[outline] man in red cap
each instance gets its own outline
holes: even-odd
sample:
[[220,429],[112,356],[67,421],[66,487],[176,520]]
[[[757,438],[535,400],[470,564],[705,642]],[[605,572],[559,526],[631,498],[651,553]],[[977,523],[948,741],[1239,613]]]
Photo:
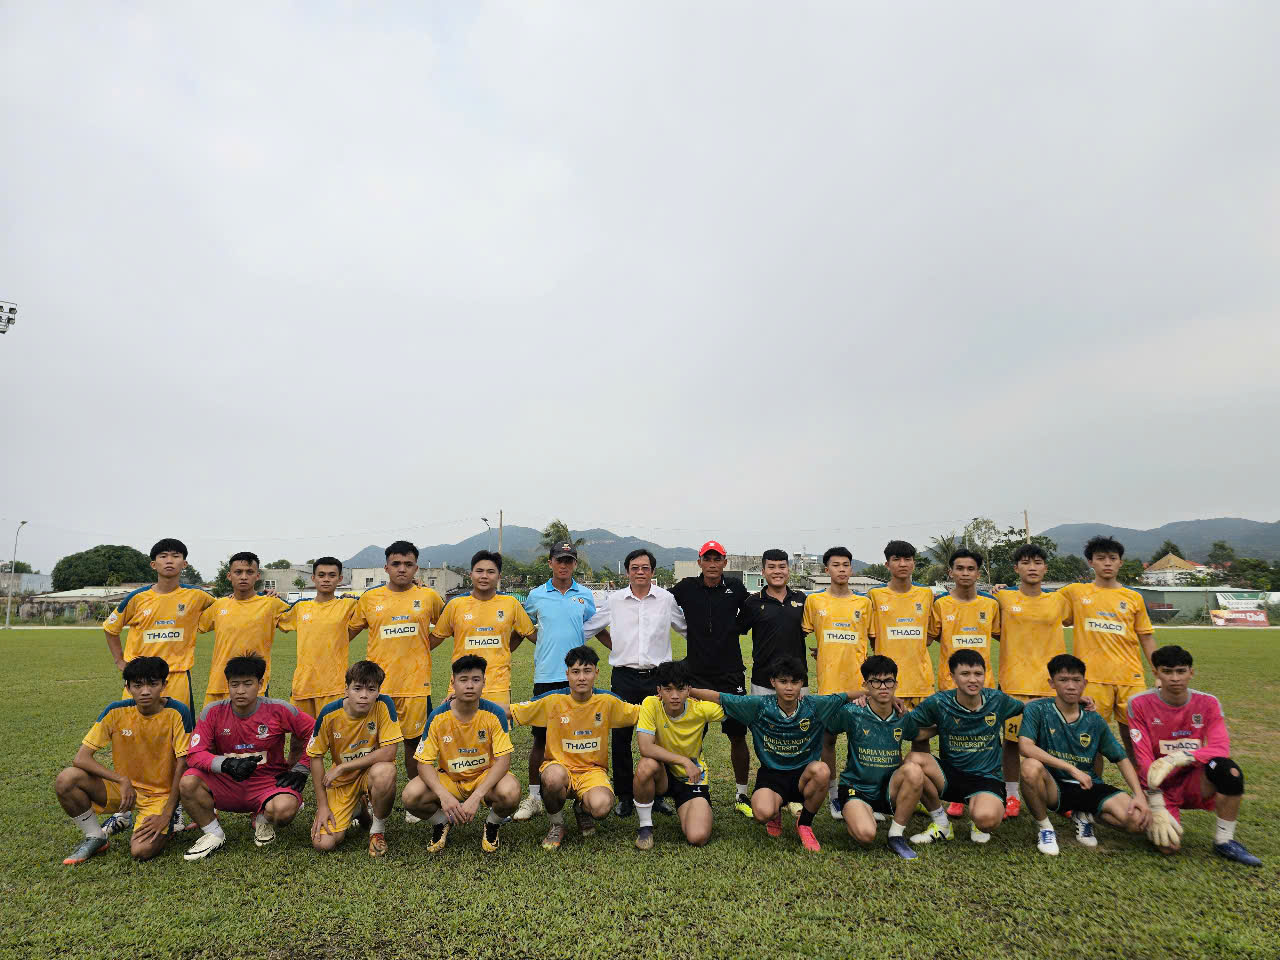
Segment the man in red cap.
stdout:
[[[670,591],[684,612],[688,630],[686,662],[693,676],[694,686],[737,695],[746,694],[745,675],[737,623],[739,613],[747,592],[741,580],[723,577],[727,559],[726,549],[717,540],[709,540],[699,549],[700,576],[684,578]],[[722,730],[730,740],[731,759],[736,783],[736,808],[746,816],[752,817],[748,787],[750,758],[746,740],[746,726],[727,716],[722,723]]]

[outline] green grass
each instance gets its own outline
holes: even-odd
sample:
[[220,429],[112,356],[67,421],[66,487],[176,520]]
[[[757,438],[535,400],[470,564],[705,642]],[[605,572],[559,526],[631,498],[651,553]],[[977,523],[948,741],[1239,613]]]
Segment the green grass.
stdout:
[[[1280,840],[1270,827],[1280,814],[1280,765],[1272,757],[1280,724],[1280,636],[1271,631],[1159,630],[1160,642],[1179,642],[1196,653],[1199,685],[1221,696],[1248,787],[1238,837],[1266,861],[1262,869],[1245,869],[1211,856],[1212,814],[1186,814],[1185,851],[1175,859],[1163,859],[1139,839],[1100,827],[1101,846],[1090,852],[1061,832],[1063,854],[1054,860],[1035,853],[1033,824],[1025,814],[980,848],[963,839],[942,848],[926,847],[915,863],[902,863],[883,849],[883,829],[874,850],[853,849],[840,826],[821,813],[815,827],[823,852],[805,855],[789,826],[779,841],[733,811],[726,739],[714,728],[708,744],[716,825],[711,844],[697,851],[682,844],[675,823],[658,817],[656,847],[645,855],[630,846],[635,822],[610,819],[586,842],[573,831],[558,854],[538,848],[546,820],[505,827],[500,855],[481,858],[477,825],[455,831],[448,849],[436,858],[424,852],[425,826],[406,827],[398,812],[389,825],[390,857],[371,861],[358,835],[329,857],[313,853],[307,838],[311,807],[270,848],[255,849],[247,816],[223,817],[231,843],[205,863],[187,864],[179,854],[195,837],[188,833],[151,864],[131,863],[124,842],[79,869],[60,865],[79,837],[52,796],[52,782],[103,705],[121,690],[100,633],[83,630],[17,630],[0,634],[5,654],[0,676],[12,694],[0,724],[0,865],[2,878],[0,957],[323,957],[327,958],[471,956],[592,957],[912,957],[1275,958],[1280,952]],[[274,652],[275,695],[285,696],[293,664],[293,638],[281,635]],[[530,688],[532,653],[518,650],[513,681],[517,697]],[[515,771],[523,779],[530,733],[517,728]],[[195,672],[198,703],[207,674],[210,646],[202,642]],[[447,647],[435,663],[434,688],[444,688]]]

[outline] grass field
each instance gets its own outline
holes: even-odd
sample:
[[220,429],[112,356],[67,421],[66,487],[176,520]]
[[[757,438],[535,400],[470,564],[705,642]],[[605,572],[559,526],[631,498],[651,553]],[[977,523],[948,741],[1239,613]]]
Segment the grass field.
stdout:
[[[255,848],[248,816],[223,817],[231,843],[207,862],[188,865],[179,856],[198,834],[184,834],[153,863],[131,863],[125,842],[79,869],[60,865],[80,836],[57,805],[50,786],[103,706],[120,693],[100,632],[72,629],[1,632],[3,685],[14,693],[0,720],[0,866],[3,870],[0,957],[362,958],[367,957],[658,957],[715,956],[930,958],[1274,958],[1280,955],[1280,802],[1280,631],[1159,629],[1158,642],[1179,642],[1196,654],[1197,686],[1219,694],[1232,727],[1234,756],[1246,772],[1246,796],[1238,837],[1266,862],[1252,871],[1211,855],[1212,814],[1187,813],[1183,855],[1165,860],[1139,839],[1100,827],[1101,846],[1087,851],[1061,829],[1062,855],[1051,859],[1034,851],[1034,825],[1026,814],[1002,827],[986,848],[969,843],[966,824],[953,845],[923,848],[917,862],[901,862],[883,849],[884,830],[870,853],[851,848],[842,826],[821,812],[815,826],[823,852],[803,853],[788,822],[782,839],[774,840],[733,810],[726,739],[714,727],[708,743],[716,824],[711,844],[697,851],[683,845],[675,822],[658,817],[656,848],[643,854],[631,847],[635,821],[611,818],[586,842],[574,830],[556,855],[539,849],[546,819],[504,827],[501,853],[481,859],[478,824],[454,831],[448,850],[435,858],[425,852],[426,825],[406,827],[398,810],[389,826],[390,856],[373,862],[358,834],[332,856],[313,853],[308,840],[311,807],[268,848]],[[293,637],[281,634],[275,646],[273,695],[286,696],[294,655]],[[531,686],[531,650],[517,651],[513,691],[519,696]],[[514,770],[523,781],[530,733],[516,729]],[[202,640],[194,676],[198,703],[208,669],[209,645]],[[448,647],[435,658],[434,689],[445,686]]]

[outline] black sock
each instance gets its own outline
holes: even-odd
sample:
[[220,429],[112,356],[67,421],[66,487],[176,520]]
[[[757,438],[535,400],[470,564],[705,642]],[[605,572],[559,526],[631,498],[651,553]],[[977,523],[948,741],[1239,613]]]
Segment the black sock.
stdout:
[[491,842],[497,839],[499,829],[501,825],[500,823],[487,823],[486,821],[485,827],[487,839]]
[[811,826],[816,814],[810,811],[806,808],[803,808],[797,820],[798,826]]

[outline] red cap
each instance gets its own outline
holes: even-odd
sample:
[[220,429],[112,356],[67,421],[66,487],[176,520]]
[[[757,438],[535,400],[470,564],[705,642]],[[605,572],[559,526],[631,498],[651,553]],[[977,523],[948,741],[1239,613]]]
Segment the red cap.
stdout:
[[698,552],[699,557],[710,551],[718,552],[722,556],[727,556],[727,552],[723,546],[718,542],[714,540],[709,540],[702,545]]

